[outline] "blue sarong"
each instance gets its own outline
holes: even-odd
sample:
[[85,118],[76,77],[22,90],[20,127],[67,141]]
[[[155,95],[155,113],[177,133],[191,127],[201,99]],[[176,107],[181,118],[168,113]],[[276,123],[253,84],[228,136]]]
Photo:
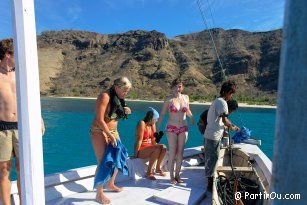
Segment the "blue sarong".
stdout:
[[114,147],[110,143],[108,144],[103,157],[99,165],[98,166],[97,172],[95,176],[94,183],[94,188],[105,183],[106,182],[112,177],[116,168],[124,174],[124,175],[128,175],[128,169],[126,161],[128,156],[127,150],[121,142],[120,140],[116,139],[117,145],[118,146]]

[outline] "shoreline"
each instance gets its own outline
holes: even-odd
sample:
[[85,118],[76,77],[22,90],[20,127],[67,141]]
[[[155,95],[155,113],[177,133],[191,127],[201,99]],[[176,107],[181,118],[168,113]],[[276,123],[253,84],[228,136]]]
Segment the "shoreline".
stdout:
[[[252,104],[242,103],[238,103],[239,107],[246,108],[262,108],[275,109],[278,107],[275,105],[260,105]],[[47,96],[42,97],[45,98],[57,98],[68,99],[93,100],[97,99],[98,98],[90,97],[68,97],[70,96],[65,97],[61,97]],[[155,100],[149,100],[133,99],[129,99],[129,98],[125,100],[127,101],[134,102],[148,102],[163,103],[163,101]],[[201,105],[205,105],[210,106],[211,104],[211,102],[203,102],[193,101],[195,102],[190,102],[190,104]]]

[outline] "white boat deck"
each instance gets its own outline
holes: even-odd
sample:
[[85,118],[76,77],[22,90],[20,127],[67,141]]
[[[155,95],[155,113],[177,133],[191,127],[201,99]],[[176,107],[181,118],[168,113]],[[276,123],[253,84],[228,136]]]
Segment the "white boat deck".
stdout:
[[[187,167],[183,168],[181,177],[186,182],[174,186],[169,183],[169,172],[166,177],[156,176],[157,180],[154,181],[144,178],[136,180],[130,180],[117,183],[118,187],[124,187],[123,191],[119,193],[107,192],[105,194],[109,197],[113,204],[161,204],[198,204],[205,197],[207,181],[204,176],[204,167]],[[49,205],[66,205],[70,204],[79,205],[90,205],[99,204],[95,200],[96,191],[88,191],[83,193],[78,193],[64,197],[64,198],[51,201],[46,204]],[[171,189],[170,194],[164,191]]]
[[[184,158],[181,177],[185,182],[175,185],[170,184],[169,171],[165,177],[160,176],[156,176],[157,180],[149,180],[144,177],[147,167],[142,159],[128,159],[129,177],[119,173],[116,179],[116,185],[124,188],[122,192],[118,193],[110,192],[106,192],[107,197],[112,201],[112,204],[123,204],[127,205],[132,204],[189,204],[212,205],[212,194],[206,191],[207,180],[205,176],[204,166],[199,164],[203,159],[202,147],[195,147],[184,150]],[[93,188],[93,183],[96,166],[91,166],[70,170],[66,172],[50,175],[45,177],[45,187],[46,205],[89,205],[100,204],[95,201],[96,192]],[[234,145],[239,147],[249,155],[252,159],[256,160],[267,179],[271,179],[271,173],[272,163],[256,145],[240,144],[241,145]],[[14,204],[19,204],[16,182],[12,185],[12,198]],[[164,168],[167,166],[164,161]]]

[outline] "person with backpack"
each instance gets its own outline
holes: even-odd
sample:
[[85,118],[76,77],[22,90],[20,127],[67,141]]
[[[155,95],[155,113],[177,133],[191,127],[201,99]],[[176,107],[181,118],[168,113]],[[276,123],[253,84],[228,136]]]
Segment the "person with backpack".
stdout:
[[205,151],[205,174],[208,179],[207,190],[212,192],[213,181],[213,177],[216,167],[219,155],[220,147],[221,140],[224,134],[225,126],[229,128],[234,131],[239,131],[240,129],[231,122],[228,118],[229,113],[228,108],[227,102],[231,99],[236,90],[236,86],[235,82],[231,81],[225,81],[222,85],[220,92],[220,97],[216,98],[212,103],[209,109],[207,116],[207,124],[204,135],[205,137],[204,147]]
[[[201,114],[198,123],[197,121],[198,128],[201,134],[203,135],[205,133],[205,129],[206,129],[208,123],[207,121],[207,117],[209,109],[206,110]],[[237,110],[238,108],[238,104],[236,100],[232,100],[232,99],[228,101],[227,102],[227,103],[229,115],[233,112]]]

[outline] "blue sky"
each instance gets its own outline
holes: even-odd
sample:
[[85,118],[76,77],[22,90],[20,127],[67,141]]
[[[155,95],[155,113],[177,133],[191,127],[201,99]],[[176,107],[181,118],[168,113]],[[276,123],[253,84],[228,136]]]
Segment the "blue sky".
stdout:
[[[56,30],[71,29],[91,31],[105,34],[125,32],[131,30],[156,30],[166,34],[170,38],[178,35],[201,31],[206,28],[202,20],[199,9],[195,0],[34,0],[36,15],[36,25],[37,33],[48,30]],[[227,29],[231,29],[235,28],[250,31],[265,31],[277,29],[282,27],[283,23],[285,0],[200,0],[208,23],[209,27],[217,27]],[[12,36],[11,3],[12,0],[0,0],[0,39]]]

